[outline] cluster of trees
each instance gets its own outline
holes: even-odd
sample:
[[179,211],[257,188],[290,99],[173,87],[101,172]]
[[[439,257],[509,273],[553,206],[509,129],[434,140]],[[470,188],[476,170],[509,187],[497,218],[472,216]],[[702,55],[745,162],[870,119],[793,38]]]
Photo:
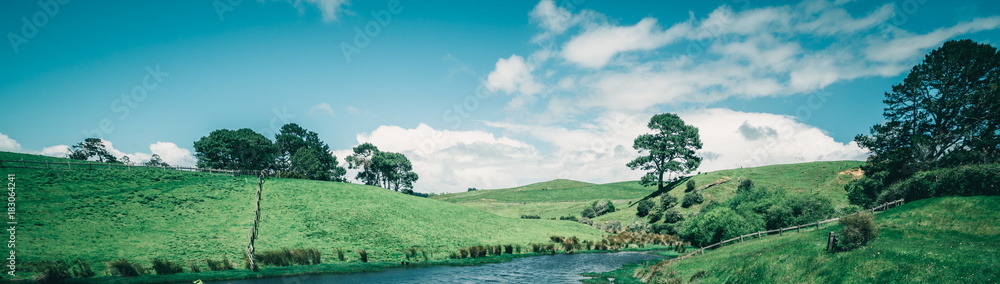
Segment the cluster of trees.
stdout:
[[[235,130],[222,129],[216,130],[194,142],[198,167],[244,171],[260,171],[271,172],[281,177],[341,182],[346,182],[346,170],[332,153],[329,146],[318,138],[318,134],[292,122],[281,127],[273,142],[265,136],[247,128]],[[417,174],[413,173],[410,161],[403,154],[388,152],[381,152],[372,144],[366,143],[354,148],[354,154],[346,158],[351,169],[360,169],[357,179],[366,184],[404,192],[412,193],[412,185],[417,179]]]
[[365,143],[353,148],[354,154],[347,157],[348,164],[351,169],[359,169],[360,171],[357,175],[357,179],[367,185],[371,185],[406,193],[412,194],[412,187],[414,182],[418,179],[418,175],[412,171],[412,164],[404,155],[400,153],[380,151],[377,147],[369,143]]
[[[124,156],[118,158],[109,152],[105,146],[103,140],[98,138],[86,138],[84,141],[71,146],[70,151],[66,157],[71,159],[80,160],[89,160],[93,159],[100,162],[122,164],[131,164],[132,162],[128,156]],[[144,163],[146,166],[165,167],[170,166],[164,162],[158,154],[153,154],[150,160]]]
[[863,178],[846,186],[850,203],[866,207],[874,205],[880,195],[892,185],[923,171],[966,165],[987,164],[996,163],[1000,157],[1000,54],[995,47],[966,40],[957,41],[953,40],[930,52],[921,63],[913,67],[902,83],[892,87],[892,91],[885,93],[884,123],[873,126],[870,135],[859,135],[854,138],[860,146],[869,150],[872,154],[862,168],[865,173]]

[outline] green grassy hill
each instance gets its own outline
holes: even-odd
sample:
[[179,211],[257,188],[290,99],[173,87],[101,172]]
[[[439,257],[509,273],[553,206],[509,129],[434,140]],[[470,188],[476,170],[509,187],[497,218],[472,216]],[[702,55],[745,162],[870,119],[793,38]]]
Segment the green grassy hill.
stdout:
[[842,229],[839,225],[782,237],[771,237],[725,247],[666,266],[667,272],[674,270],[678,278],[686,282],[696,273],[703,270],[705,276],[697,282],[708,283],[734,282],[759,283],[993,283],[1000,281],[1000,226],[1000,197],[948,197],[919,200],[890,210],[877,215],[876,222],[881,232],[878,238],[864,247],[849,252],[827,253],[825,249],[828,233]]
[[[630,222],[637,220],[634,202],[650,195],[656,191],[656,187],[643,187],[636,181],[631,181],[597,185],[563,180],[557,180],[549,182],[514,188],[455,193],[434,196],[435,199],[451,202],[503,216],[516,217],[523,215],[538,215],[543,218],[550,218],[572,215],[579,216],[581,211],[593,201],[602,199],[613,200],[618,211],[596,218],[597,221],[617,220],[623,222]],[[817,162],[725,170],[699,174],[691,177],[699,187],[724,179],[731,181],[703,190],[705,203],[712,201],[724,201],[734,196],[739,179],[751,179],[757,185],[793,193],[821,195],[830,199],[839,206],[847,205],[846,193],[842,188],[855,177],[850,170],[858,168],[864,162],[856,161],[838,161],[834,162]],[[666,193],[681,199],[684,195],[685,184],[680,184]],[[699,211],[702,205],[695,205],[682,211],[690,213]],[[562,186],[547,186],[550,184]]]
[[[46,170],[3,168],[0,174],[16,174],[19,262],[83,259],[92,263],[99,274],[105,269],[105,262],[122,257],[148,264],[149,258],[160,257],[184,263],[199,261],[204,270],[204,259],[225,257],[238,262],[247,243],[252,222],[257,181],[255,177],[237,177],[157,169],[107,170]],[[367,249],[371,261],[399,261],[404,259],[403,249],[415,246],[422,248],[433,258],[445,258],[458,248],[476,245],[547,243],[550,235],[576,236],[582,239],[599,240],[602,232],[581,224],[570,222],[508,218],[450,203],[407,195],[365,185],[289,179],[268,179],[264,185],[259,236],[256,243],[258,250],[285,248],[317,248],[322,252],[324,262],[334,262],[334,248],[344,248],[350,261],[358,261],[357,249]],[[61,159],[0,152],[0,159],[13,159],[65,161]]]

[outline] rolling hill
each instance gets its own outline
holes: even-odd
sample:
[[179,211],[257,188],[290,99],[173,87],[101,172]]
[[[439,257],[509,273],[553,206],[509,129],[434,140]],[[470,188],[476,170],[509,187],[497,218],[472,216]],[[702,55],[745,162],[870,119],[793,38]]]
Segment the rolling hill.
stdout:
[[[238,177],[158,169],[51,170],[3,168],[0,173],[16,175],[19,262],[30,264],[45,261],[82,259],[91,263],[100,275],[108,262],[121,257],[149,264],[149,258],[160,257],[183,263],[196,262],[204,268],[204,258],[220,259],[225,257],[238,262],[247,243],[253,215],[257,179],[253,177]],[[256,243],[258,250],[286,248],[315,248],[322,252],[324,263],[335,262],[334,248],[344,249],[350,261],[358,261],[358,249],[367,249],[371,261],[398,262],[404,258],[403,250],[414,246],[426,251],[431,258],[441,259],[460,247],[478,245],[521,244],[547,242],[550,235],[576,236],[582,239],[598,240],[603,232],[578,223],[544,220],[526,220],[504,217],[446,202],[402,194],[380,188],[355,184],[274,178],[265,181],[261,206],[261,222]],[[49,160],[55,162],[67,162],[62,159],[0,152],[0,159]]]
[[[438,195],[431,198],[455,203],[507,217],[518,217],[522,215],[538,215],[544,219],[572,215],[579,216],[582,210],[596,200],[612,200],[619,211],[598,217],[595,221],[610,221],[631,222],[637,220],[634,202],[655,194],[656,187],[643,187],[636,181],[632,181],[604,184],[594,184],[565,180],[555,180],[526,186],[504,189],[482,190]],[[813,194],[828,198],[839,206],[847,206],[846,192],[842,188],[851,180],[858,177],[856,169],[864,162],[856,161],[835,161],[765,166],[761,167],[723,170],[699,174],[691,177],[699,187],[715,182],[726,180],[730,181],[702,190],[706,202],[727,200],[735,195],[739,179],[752,179],[755,185],[798,194]],[[682,183],[671,189],[666,193],[682,199],[686,185]],[[693,213],[699,211],[702,205],[696,205],[682,210],[687,213]]]

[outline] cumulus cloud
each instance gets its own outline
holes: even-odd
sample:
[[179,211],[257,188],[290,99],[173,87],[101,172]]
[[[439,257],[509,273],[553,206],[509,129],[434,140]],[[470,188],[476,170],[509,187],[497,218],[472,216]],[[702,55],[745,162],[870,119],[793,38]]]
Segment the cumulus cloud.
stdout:
[[0,132],[0,151],[17,152],[21,151],[21,146],[18,142],[6,135]]
[[154,143],[149,146],[150,152],[146,153],[145,152],[125,153],[115,148],[112,142],[107,140],[101,140],[109,153],[119,158],[124,157],[128,157],[131,162],[138,164],[148,162],[154,154],[159,155],[164,162],[172,166],[194,167],[197,162],[189,150],[181,148],[171,142],[158,142]]
[[67,145],[56,145],[54,146],[44,147],[38,154],[46,156],[57,157],[66,157],[70,152],[70,147]]
[[523,57],[517,55],[513,55],[506,59],[501,58],[497,62],[495,68],[487,77],[487,87],[492,90],[500,90],[510,94],[517,94],[509,105],[514,108],[518,108],[534,100],[534,95],[541,91],[542,85],[536,82],[532,74],[535,67],[526,61]]

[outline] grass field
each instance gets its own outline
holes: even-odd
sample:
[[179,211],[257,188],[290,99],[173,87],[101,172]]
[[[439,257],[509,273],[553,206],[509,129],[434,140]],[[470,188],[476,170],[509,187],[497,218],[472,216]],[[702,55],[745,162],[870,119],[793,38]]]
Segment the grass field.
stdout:
[[[587,183],[565,180],[555,180],[522,187],[456,193],[440,195],[431,198],[455,203],[507,217],[518,217],[522,215],[538,215],[544,219],[571,215],[580,216],[581,210],[596,200],[613,200],[618,211],[598,217],[595,221],[606,221],[615,220],[628,223],[638,220],[633,203],[656,192],[656,187],[643,187],[636,181],[631,181],[596,185]],[[727,178],[731,181],[703,190],[705,202],[727,200],[735,195],[739,179],[751,179],[756,185],[798,194],[813,194],[828,198],[839,207],[847,205],[846,193],[843,187],[856,176],[844,171],[858,168],[864,162],[856,161],[838,161],[834,162],[817,162],[725,170],[699,174],[692,177],[698,187]],[[681,200],[684,194],[685,185],[681,184],[667,192]],[[697,205],[681,210],[686,213],[698,212],[702,205]]]
[[[842,228],[838,225],[813,231],[779,237],[771,237],[725,247],[669,265],[666,269],[675,271],[678,279],[688,282],[695,273],[703,270],[705,277],[697,282],[706,283],[734,282],[739,283],[997,283],[1000,279],[1000,238],[1000,197],[945,197],[915,201],[877,215],[876,222],[882,233],[876,240],[864,247],[849,252],[825,253],[827,235],[832,231],[838,231]],[[629,274],[633,270],[619,271],[614,275]]]
[[[16,175],[18,231],[17,246],[20,264],[49,260],[81,260],[90,261],[99,275],[105,271],[105,262],[122,257],[147,264],[150,258],[161,257],[186,264],[195,261],[206,271],[204,259],[228,258],[238,263],[247,243],[254,210],[253,204],[257,181],[255,177],[237,177],[156,169],[110,170],[44,170],[3,168],[0,173]],[[324,263],[335,262],[334,248],[344,249],[350,261],[358,261],[357,249],[367,249],[371,261],[398,262],[405,259],[402,250],[415,246],[427,252],[431,258],[441,259],[460,247],[483,245],[545,243],[551,235],[576,236],[582,239],[600,240],[602,232],[574,222],[508,218],[450,203],[406,195],[375,187],[353,184],[287,179],[268,179],[264,186],[259,236],[256,242],[258,250],[285,248],[315,248],[322,251]],[[36,156],[0,152],[0,159],[44,159]]]

